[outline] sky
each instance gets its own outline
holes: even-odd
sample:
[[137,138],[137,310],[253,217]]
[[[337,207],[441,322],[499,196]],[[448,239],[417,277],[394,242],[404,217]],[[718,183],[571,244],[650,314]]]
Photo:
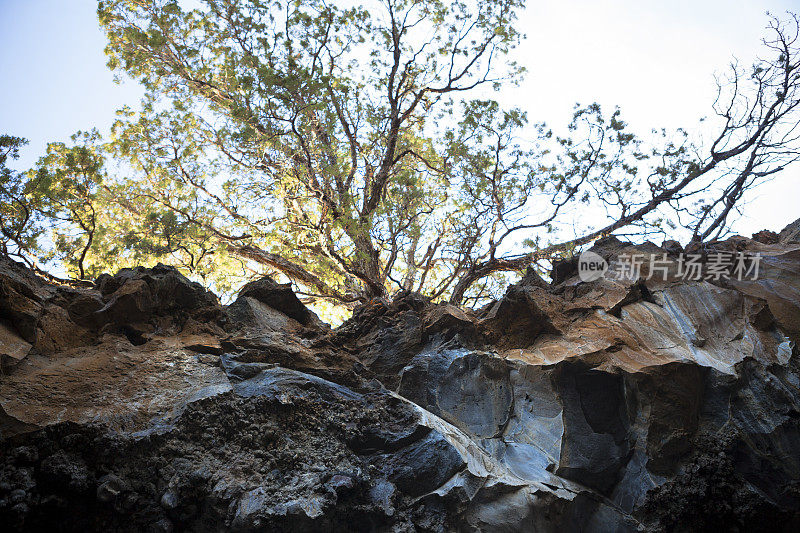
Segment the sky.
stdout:
[[[521,87],[503,89],[498,98],[504,104],[522,107],[533,122],[545,121],[556,128],[568,122],[575,101],[586,104],[596,101],[609,110],[617,104],[634,132],[647,132],[654,128],[695,128],[700,118],[710,113],[715,89],[713,74],[724,70],[735,56],[745,63],[757,56],[767,20],[766,10],[778,15],[795,6],[793,1],[781,0],[541,0],[529,1],[518,26],[527,36],[516,57],[530,72]],[[104,38],[97,24],[94,0],[0,0],[0,132],[30,139],[20,161],[13,164],[17,169],[29,168],[44,151],[47,142],[66,141],[74,131],[96,127],[105,133],[115,119],[115,111],[126,104],[135,106],[142,92],[132,81],[118,85],[105,65]],[[800,165],[783,172],[750,195],[745,217],[732,224],[735,231],[745,236],[764,228],[777,231],[800,216]]]

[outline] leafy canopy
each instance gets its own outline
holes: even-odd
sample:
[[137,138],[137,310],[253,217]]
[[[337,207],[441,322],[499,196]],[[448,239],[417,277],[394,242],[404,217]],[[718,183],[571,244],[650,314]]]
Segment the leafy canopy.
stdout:
[[[530,124],[524,110],[505,108],[489,96],[502,84],[518,83],[525,70],[512,61],[512,51],[522,37],[515,27],[520,1],[453,2],[396,0],[330,3],[321,1],[205,0],[189,3],[175,0],[104,0],[97,11],[108,40],[109,67],[137,79],[147,91],[140,108],[121,110],[110,139],[103,143],[95,133],[77,135],[70,146],[53,144],[34,170],[20,175],[1,167],[9,201],[2,203],[4,250],[29,257],[60,258],[71,275],[81,278],[128,264],[161,261],[175,264],[224,292],[255,275],[273,273],[293,281],[307,297],[347,306],[399,290],[413,290],[456,303],[476,304],[496,293],[513,273],[539,266],[611,232],[648,238],[682,225],[699,241],[723,234],[744,193],[798,158],[798,19],[771,19],[764,58],[747,71],[733,65],[728,78],[720,78],[710,144],[693,145],[684,131],[657,132],[644,139],[631,134],[618,109],[607,115],[597,104],[579,107],[561,136],[541,124]],[[12,158],[23,141],[3,136],[0,145]]]

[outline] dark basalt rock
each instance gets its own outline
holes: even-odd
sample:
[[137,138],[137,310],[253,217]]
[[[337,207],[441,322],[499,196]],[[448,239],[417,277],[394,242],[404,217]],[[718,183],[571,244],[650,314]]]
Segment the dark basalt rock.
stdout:
[[42,304],[49,294],[45,284],[23,265],[7,258],[0,257],[0,318],[9,321],[24,340],[30,343],[35,343],[37,335],[37,324],[42,311]]
[[578,257],[576,256],[554,261],[550,275],[550,276],[554,284],[558,284],[576,274],[578,270]]
[[318,327],[323,326],[317,315],[307,308],[298,298],[293,291],[290,283],[284,284],[277,283],[269,277],[265,277],[248,283],[240,290],[237,302],[230,306],[235,309],[239,306],[244,304],[238,303],[244,299],[251,299],[261,303],[272,309],[281,313],[305,326]]
[[541,287],[536,278],[529,283],[529,278],[524,278],[521,282],[509,287],[503,298],[487,309],[480,319],[479,326],[484,342],[503,349],[526,346],[533,342],[540,334],[558,334],[558,328],[546,310],[552,302],[548,290]]
[[767,230],[762,230],[752,235],[752,239],[758,242],[766,244],[778,244],[780,241],[779,235],[777,233]]
[[[302,531],[372,529],[412,520],[402,507],[421,491],[437,487],[464,464],[460,456],[440,434],[418,431],[418,417],[408,403],[397,401],[385,392],[362,394],[324,380],[285,369],[273,369],[238,384],[234,390],[191,403],[167,428],[130,434],[111,434],[99,426],[61,423],[5,441],[14,452],[0,458],[0,469],[5,485],[0,485],[0,520],[20,530],[93,530],[140,531],[144,530],[241,531],[261,530]],[[352,451],[351,436],[354,432],[381,433],[392,427],[404,436],[396,441],[389,457],[376,452]],[[397,489],[389,497],[391,513],[382,497],[376,498],[375,488],[392,484]],[[418,472],[427,472],[424,486],[416,481]]]
[[[699,530],[794,531],[800,528],[800,251],[791,226],[779,234],[690,245],[699,252],[742,251],[762,254],[759,279],[684,281],[670,268],[666,281],[648,276],[581,283],[571,263],[557,268],[550,285],[531,270],[499,300],[472,312],[409,292],[364,304],[342,327],[330,330],[285,286],[265,277],[244,287],[235,303],[223,309],[213,295],[167,266],[132,269],[99,278],[95,288],[54,286],[17,264],[0,259],[0,321],[5,361],[13,359],[0,376],[0,521],[10,531],[694,531]],[[679,243],[632,245],[609,236],[592,249],[617,267],[623,253],[679,255]]]
[[180,327],[191,317],[199,321],[216,323],[222,316],[221,308],[217,298],[199,284],[189,280],[173,267],[159,264],[152,268],[137,267],[133,269],[124,269],[114,276],[103,275],[95,282],[104,302],[103,307],[94,312],[98,324],[109,323],[117,325],[155,321],[159,317],[168,317]]
[[684,251],[683,246],[677,241],[668,239],[662,243],[661,248],[665,251],[672,257],[676,257]]

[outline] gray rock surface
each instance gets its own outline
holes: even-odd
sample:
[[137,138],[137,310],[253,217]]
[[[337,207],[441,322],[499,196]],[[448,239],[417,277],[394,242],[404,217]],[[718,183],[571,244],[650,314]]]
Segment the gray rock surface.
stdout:
[[800,242],[800,218],[792,223],[786,226],[778,235],[779,241],[785,243]]
[[[222,308],[215,297],[170,268],[135,269],[100,278],[95,288],[58,287],[41,281],[19,264],[0,261],[0,319],[3,351],[18,354],[0,377],[0,523],[19,531],[673,531],[707,530],[794,531],[800,528],[800,246],[786,229],[778,241],[737,238],[704,244],[702,253],[746,251],[762,255],[759,279],[682,280],[671,266],[667,280],[649,277],[581,283],[569,259],[557,267],[553,286],[530,272],[501,299],[477,311],[463,310],[410,293],[362,306],[346,324],[333,331],[301,304],[289,287],[266,278],[245,286],[234,304]],[[614,266],[626,252],[680,254],[678,243],[633,246],[608,237],[594,248]]]

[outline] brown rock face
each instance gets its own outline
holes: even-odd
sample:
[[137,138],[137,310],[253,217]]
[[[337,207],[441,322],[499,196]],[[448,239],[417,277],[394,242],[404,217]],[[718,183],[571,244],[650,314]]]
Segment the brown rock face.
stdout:
[[499,300],[478,311],[464,310],[411,293],[364,305],[342,326],[332,331],[299,301],[289,287],[265,278],[245,286],[234,303],[224,309],[211,294],[168,267],[139,268],[100,278],[92,290],[47,285],[16,263],[0,263],[0,348],[7,362],[0,380],[0,521],[16,530],[209,531],[688,531],[701,530],[796,531],[800,526],[800,249],[790,227],[779,233],[691,246],[707,263],[716,252],[761,254],[758,277],[688,280],[680,274],[682,247],[673,241],[635,246],[607,237],[593,248],[615,272],[632,253],[669,258],[662,277],[646,266],[638,273],[582,282],[574,259],[556,266],[552,286],[530,271]]
[[786,243],[793,243],[800,242],[800,218],[784,228],[779,235],[779,242]]
[[281,313],[305,326],[320,326],[321,322],[315,314],[303,305],[293,291],[290,284],[278,284],[268,277],[264,277],[246,284],[239,292],[239,298],[251,298]]
[[0,322],[0,363],[3,367],[17,365],[30,351],[32,346],[18,335],[6,322]]

